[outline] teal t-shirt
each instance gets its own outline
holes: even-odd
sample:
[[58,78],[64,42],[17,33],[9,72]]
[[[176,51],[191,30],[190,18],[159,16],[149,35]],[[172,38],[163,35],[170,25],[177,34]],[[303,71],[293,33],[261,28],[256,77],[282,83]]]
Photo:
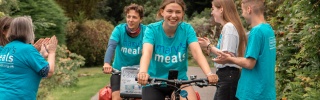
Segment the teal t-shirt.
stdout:
[[150,77],[159,78],[163,78],[167,79],[168,77],[169,70],[172,69],[178,70],[178,79],[184,80],[188,79],[187,75],[188,61],[188,45],[193,42],[198,42],[195,31],[191,25],[184,22],[179,23],[174,36],[172,37],[168,37],[164,31],[163,26],[162,28],[163,20],[158,22],[157,22],[151,24],[147,26],[145,33],[144,40],[143,38],[143,43],[149,43],[153,45],[153,52],[148,71],[148,73]]
[[274,32],[272,28],[269,24],[265,23],[262,23],[252,28],[248,37],[248,42],[246,51],[245,56],[247,58],[252,58],[256,60],[256,63],[253,69],[249,69],[243,68],[241,74],[241,76],[239,80],[238,85],[236,96],[238,98],[241,100],[274,100],[276,99],[275,80],[275,74],[276,52],[276,40]]
[[4,98],[8,100],[35,100],[36,98],[37,93],[40,81],[42,77],[39,73],[40,70],[48,65],[48,63],[40,54],[31,44],[27,44],[20,41],[12,41],[5,46],[0,53],[0,98]]
[[112,67],[118,70],[121,70],[122,67],[127,66],[139,65],[140,64],[140,60],[142,53],[142,41],[146,27],[146,26],[141,24],[140,27],[140,34],[136,37],[130,37],[126,32],[126,25],[128,25],[124,23],[124,24],[117,25],[114,29],[110,38],[111,39],[116,41],[117,42],[117,46],[115,50],[115,55],[113,64]]

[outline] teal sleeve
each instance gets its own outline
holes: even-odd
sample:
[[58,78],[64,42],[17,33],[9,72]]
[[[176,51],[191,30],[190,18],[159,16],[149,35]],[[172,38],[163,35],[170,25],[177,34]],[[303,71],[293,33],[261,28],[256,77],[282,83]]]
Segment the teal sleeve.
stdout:
[[143,39],[143,43],[149,43],[153,45],[154,45],[154,33],[155,35],[154,31],[153,31],[151,26],[147,26],[145,31]]
[[[119,42],[120,41],[120,37],[121,31],[124,31],[125,29],[126,28],[121,28],[121,26],[119,25],[117,26],[116,26],[112,32],[111,37],[110,35],[110,40],[116,40],[114,41]],[[122,29],[124,30],[121,30]]]
[[263,40],[258,30],[252,30],[249,35],[247,47],[246,53],[245,57],[248,58],[255,58],[253,59],[258,60],[259,52],[260,54],[262,40]]
[[188,45],[193,42],[198,42],[198,41],[195,30],[194,29],[190,24],[188,24],[187,29],[187,33],[188,37],[187,41]]
[[27,63],[29,67],[39,73],[42,68],[43,70],[43,68],[48,66],[48,63],[41,55],[34,47],[30,45],[30,47],[29,45],[26,49],[25,47],[26,54],[25,52],[24,55],[27,59],[26,58],[26,63]]

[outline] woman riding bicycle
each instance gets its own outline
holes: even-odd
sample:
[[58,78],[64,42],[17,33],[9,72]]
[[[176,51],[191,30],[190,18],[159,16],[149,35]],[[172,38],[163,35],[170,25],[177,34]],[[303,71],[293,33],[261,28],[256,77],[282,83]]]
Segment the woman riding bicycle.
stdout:
[[[157,15],[158,18],[162,18],[163,20],[153,23],[147,26],[143,40],[143,53],[140,62],[140,70],[138,74],[138,83],[143,85],[147,85],[147,80],[149,77],[158,78],[168,78],[168,73],[170,69],[174,69],[179,71],[178,75],[178,79],[183,80],[188,80],[187,74],[188,64],[188,46],[194,58],[207,76],[210,83],[215,83],[218,79],[217,75],[212,73],[210,69],[209,65],[202,52],[197,39],[196,34],[194,30],[191,25],[185,22],[182,22],[185,12],[186,6],[183,0],[164,0],[161,5]],[[142,99],[147,100],[164,100],[166,95],[171,95],[173,90],[169,88],[155,87],[147,86],[142,89]],[[197,100],[196,95],[193,88],[191,86],[184,88],[188,93],[188,99],[193,100]]]
[[[109,40],[104,60],[104,73],[110,74],[112,72],[112,68],[119,70],[124,66],[128,66],[139,65],[141,54],[142,44],[143,34],[144,36],[145,25],[141,24],[143,16],[143,7],[139,5],[135,4],[129,4],[131,5],[125,7],[124,10],[125,17],[126,19],[126,23],[121,24],[115,27]],[[112,92],[112,99],[115,100],[121,100],[120,93],[120,75],[112,75],[110,79],[111,86]],[[112,58],[114,54],[114,50],[116,54],[112,66],[110,64]]]

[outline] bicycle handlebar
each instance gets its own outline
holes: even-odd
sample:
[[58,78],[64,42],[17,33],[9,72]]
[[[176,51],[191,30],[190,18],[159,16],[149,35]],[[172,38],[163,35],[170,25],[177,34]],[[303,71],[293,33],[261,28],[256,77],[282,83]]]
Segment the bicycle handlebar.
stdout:
[[[111,74],[116,75],[120,75],[121,73],[122,72],[116,69],[112,68]],[[102,70],[103,71],[104,71],[103,67]]]
[[112,68],[112,74],[116,75],[120,75],[121,73],[122,72],[116,69]]
[[[169,84],[182,85],[195,83],[195,85],[199,87],[210,86],[217,86],[214,84],[209,84],[208,79],[202,79],[186,80],[176,80],[178,79],[172,80],[167,79],[155,78],[148,78],[149,85],[159,85],[164,84],[161,82],[165,82],[165,84]],[[135,79],[137,82],[137,77]]]

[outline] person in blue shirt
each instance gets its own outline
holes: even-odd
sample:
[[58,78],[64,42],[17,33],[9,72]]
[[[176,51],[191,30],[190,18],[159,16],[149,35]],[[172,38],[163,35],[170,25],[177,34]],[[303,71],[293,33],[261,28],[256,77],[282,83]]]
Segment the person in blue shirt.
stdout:
[[[196,34],[192,26],[187,23],[182,21],[186,10],[186,6],[183,0],[163,0],[161,5],[157,16],[163,20],[154,23],[148,24],[143,41],[143,48],[142,55],[140,63],[140,69],[138,75],[138,83],[142,85],[146,85],[149,77],[157,78],[161,78],[168,79],[169,70],[173,69],[178,71],[178,80],[188,80],[187,74],[188,68],[188,49],[190,49],[192,55],[207,77],[210,83],[215,83],[218,79],[217,75],[213,74],[211,71],[207,61],[202,52],[197,39]],[[142,90],[142,99],[147,100],[164,100],[165,96],[168,95],[170,96],[173,90],[171,88],[167,88],[146,86]],[[188,91],[188,100],[197,100],[196,95],[192,86],[189,86],[182,89]]]
[[[144,34],[144,33],[146,26],[142,24],[141,24],[143,16],[143,7],[139,5],[135,4],[129,4],[131,5],[125,7],[124,10],[124,14],[126,19],[126,23],[120,24],[115,27],[113,31],[109,40],[104,60],[104,73],[110,74],[112,70],[112,68],[116,69],[120,71],[122,67],[126,66],[130,66],[139,65],[140,60],[142,53],[142,41]],[[121,100],[120,93],[120,75],[112,75],[110,79],[111,86],[112,92],[112,99],[115,100]],[[111,60],[114,55],[115,54],[114,60],[112,66],[111,65]]]
[[[220,23],[223,27],[217,45],[217,47],[212,46],[208,38],[199,38],[198,37],[200,46],[205,50],[212,52],[217,55],[218,51],[232,54],[236,57],[243,57],[247,40],[246,34],[244,29],[237,11],[236,6],[233,0],[213,0],[212,3],[212,11],[211,13],[215,20],[215,22]],[[233,63],[219,64],[215,63],[217,70],[216,74],[219,76],[219,80],[217,84],[217,89],[214,98],[214,100],[237,100],[236,96],[236,92],[239,78],[240,78],[240,70],[241,66],[239,66]]]
[[[8,16],[3,16],[5,17],[1,17],[0,20],[0,50],[9,42],[7,38],[6,37],[7,34],[12,20],[13,20],[13,18]],[[44,44],[47,44],[50,39],[51,38],[48,38],[44,39],[40,39],[34,44],[33,45],[40,53],[43,57],[47,58],[48,54],[45,49],[44,46]]]
[[226,63],[234,63],[242,67],[242,70],[237,89],[236,96],[239,100],[276,100],[275,77],[276,50],[276,40],[275,36],[274,31],[270,25],[265,21],[264,16],[264,2],[261,0],[242,0],[241,6],[242,10],[242,15],[245,19],[248,24],[252,27],[248,36],[248,40],[246,52],[244,57],[233,57],[228,54],[222,53],[216,58],[214,60],[215,62],[223,64]]
[[36,97],[40,81],[44,77],[50,77],[54,74],[55,58],[55,53],[57,45],[57,40],[55,36],[51,38],[47,46],[48,54],[48,60],[46,61],[40,54],[34,46],[29,43],[33,42],[35,37],[33,28],[32,19],[29,17],[23,16],[25,17],[18,17],[13,19],[10,25],[6,38],[8,39],[9,43],[5,45],[0,53],[0,98],[4,98],[10,100],[36,100]]

